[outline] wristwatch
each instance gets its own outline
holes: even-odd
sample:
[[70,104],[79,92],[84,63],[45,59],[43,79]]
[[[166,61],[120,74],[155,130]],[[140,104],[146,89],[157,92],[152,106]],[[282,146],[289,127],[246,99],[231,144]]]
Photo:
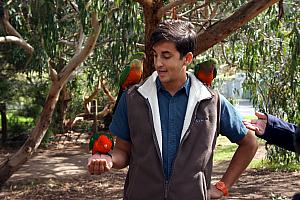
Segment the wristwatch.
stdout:
[[228,190],[224,182],[220,181],[215,184],[215,185],[217,189],[223,192],[224,196],[228,196],[229,194]]

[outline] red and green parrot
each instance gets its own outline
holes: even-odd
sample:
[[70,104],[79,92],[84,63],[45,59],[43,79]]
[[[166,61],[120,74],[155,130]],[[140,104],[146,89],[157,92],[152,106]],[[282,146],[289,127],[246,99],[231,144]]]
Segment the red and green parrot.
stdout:
[[143,69],[143,67],[144,53],[140,53],[133,56],[134,59],[130,62],[130,64],[125,67],[120,76],[119,83],[119,87],[120,87],[115,105],[113,112],[114,113],[120,98],[123,92],[124,91],[131,86],[139,83],[142,77]]
[[113,149],[114,145],[113,137],[108,133],[94,133],[90,139],[89,146],[89,150],[92,150],[92,155],[96,154],[97,153],[103,154],[107,154],[109,151]]
[[211,87],[213,79],[216,77],[217,73],[217,60],[215,59],[210,59],[200,63],[196,64],[195,66],[194,73],[195,75],[201,82],[209,87]]

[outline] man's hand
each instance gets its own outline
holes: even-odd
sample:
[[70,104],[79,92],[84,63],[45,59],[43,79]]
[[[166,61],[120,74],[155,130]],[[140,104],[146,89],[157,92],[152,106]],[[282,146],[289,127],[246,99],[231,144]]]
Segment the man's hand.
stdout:
[[265,131],[267,122],[267,116],[263,113],[259,112],[255,112],[255,115],[259,118],[257,119],[247,120],[243,120],[244,125],[250,130],[255,131],[256,135],[263,135]]
[[88,163],[87,168],[88,166],[88,171],[93,175],[99,175],[110,170],[112,167],[113,166],[112,157],[111,157],[108,155],[101,154],[101,155],[98,154],[94,154],[88,159]]
[[218,189],[217,189],[215,185],[211,185],[210,194],[210,198],[213,199],[221,199],[223,196],[223,192]]

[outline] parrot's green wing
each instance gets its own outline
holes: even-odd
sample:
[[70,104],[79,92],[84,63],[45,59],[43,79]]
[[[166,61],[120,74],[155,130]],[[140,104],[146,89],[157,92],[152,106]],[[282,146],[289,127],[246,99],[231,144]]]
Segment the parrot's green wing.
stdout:
[[99,138],[99,134],[98,133],[94,133],[90,139],[89,146],[89,150],[92,150],[94,145],[94,142]]
[[119,83],[120,86],[122,86],[126,79],[129,74],[130,70],[130,66],[128,65],[126,65],[122,72],[120,76]]

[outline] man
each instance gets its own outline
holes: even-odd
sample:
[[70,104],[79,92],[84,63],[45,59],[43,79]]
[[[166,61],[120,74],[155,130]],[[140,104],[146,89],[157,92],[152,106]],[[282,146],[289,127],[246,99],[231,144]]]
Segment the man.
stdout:
[[[212,91],[201,83],[194,75],[186,71],[187,65],[192,62],[196,41],[196,34],[193,29],[193,25],[187,22],[176,20],[167,20],[159,24],[151,37],[152,48],[154,56],[154,63],[156,71],[143,83],[130,88],[121,98],[109,129],[117,138],[115,147],[110,155],[94,155],[89,159],[88,167],[91,174],[100,174],[113,168],[120,169],[129,165],[129,168],[124,188],[124,199],[137,199],[148,200],[161,199],[176,200],[181,199],[196,200],[218,198],[228,194],[228,190],[238,178],[251,161],[257,149],[255,134],[245,128],[240,117],[229,102],[223,97]],[[220,115],[220,132],[228,137],[231,141],[240,144],[230,164],[222,178],[216,185],[211,186],[212,157],[217,135],[219,115]]]
[[300,153],[300,127],[290,123],[284,121],[274,116],[269,114],[265,114],[260,112],[256,112],[255,115],[259,118],[248,121],[250,120],[245,120],[243,121],[247,128],[251,130],[255,131],[256,135],[261,138],[267,141],[267,143],[276,145],[287,150],[295,152]]

